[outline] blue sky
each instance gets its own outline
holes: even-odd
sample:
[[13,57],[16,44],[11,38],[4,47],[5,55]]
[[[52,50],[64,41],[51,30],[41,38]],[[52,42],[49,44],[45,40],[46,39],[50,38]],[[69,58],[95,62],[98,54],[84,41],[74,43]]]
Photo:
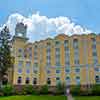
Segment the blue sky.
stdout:
[[62,16],[66,16],[72,19],[72,21],[83,26],[83,27],[87,27],[89,29],[94,31],[95,32],[100,33],[100,0],[0,0],[0,24],[4,24],[7,20],[8,16],[9,16],[13,13],[17,13],[16,12],[21,14],[25,16],[31,15],[34,12],[39,11],[40,13],[40,15],[48,16],[49,18],[53,17]]

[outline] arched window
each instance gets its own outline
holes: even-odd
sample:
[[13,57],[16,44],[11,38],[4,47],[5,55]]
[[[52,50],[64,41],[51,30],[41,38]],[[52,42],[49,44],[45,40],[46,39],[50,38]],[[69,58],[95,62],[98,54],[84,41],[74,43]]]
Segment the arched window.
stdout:
[[19,76],[17,82],[19,84],[21,84],[22,80],[21,76],[20,78]]
[[34,78],[33,80],[33,84],[36,85],[37,83],[37,78]]
[[47,84],[50,85],[51,83],[51,81],[49,77],[47,80]]
[[80,77],[78,75],[76,78],[76,82],[79,86],[80,82]]
[[26,84],[29,84],[30,80],[28,76],[26,79]]

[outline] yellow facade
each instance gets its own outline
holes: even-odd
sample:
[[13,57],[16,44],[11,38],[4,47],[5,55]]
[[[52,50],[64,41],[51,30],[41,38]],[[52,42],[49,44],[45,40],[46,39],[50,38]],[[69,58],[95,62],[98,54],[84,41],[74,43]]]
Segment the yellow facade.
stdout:
[[69,36],[62,34],[60,34],[53,39],[49,38],[48,39],[32,43],[29,43],[26,38],[18,37],[15,36],[13,39],[12,44],[12,49],[13,47],[12,53],[15,58],[15,61],[13,71],[13,84],[16,85],[23,85],[27,84],[36,85],[43,85],[47,84],[51,86],[55,86],[60,82],[67,85],[75,85],[82,84],[80,85],[95,84],[100,84],[100,36],[98,35],[91,34],[87,35],[77,35]]

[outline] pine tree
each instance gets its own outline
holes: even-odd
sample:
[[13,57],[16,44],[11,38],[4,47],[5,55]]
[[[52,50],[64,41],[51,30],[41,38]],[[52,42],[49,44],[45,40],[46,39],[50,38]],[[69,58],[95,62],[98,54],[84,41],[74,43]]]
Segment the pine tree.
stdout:
[[9,30],[6,25],[1,31],[0,34],[0,87],[1,87],[4,75],[6,74],[8,69],[11,67],[12,67],[12,60],[10,46],[11,48],[10,42],[11,44],[11,35],[9,34]]

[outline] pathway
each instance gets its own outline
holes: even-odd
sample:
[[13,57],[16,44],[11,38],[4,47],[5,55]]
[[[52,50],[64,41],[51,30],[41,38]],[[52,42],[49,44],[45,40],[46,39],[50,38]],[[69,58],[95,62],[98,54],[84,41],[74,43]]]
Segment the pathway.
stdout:
[[74,100],[71,94],[67,96],[67,100]]

